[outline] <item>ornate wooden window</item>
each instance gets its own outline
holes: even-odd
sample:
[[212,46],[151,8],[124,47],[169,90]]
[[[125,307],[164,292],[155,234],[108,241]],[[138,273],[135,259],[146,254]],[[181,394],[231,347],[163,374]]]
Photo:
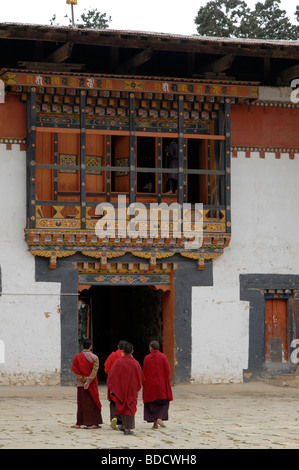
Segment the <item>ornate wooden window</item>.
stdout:
[[[175,251],[198,260],[198,264],[202,267],[204,260],[219,255],[230,238],[230,105],[238,100],[258,98],[258,89],[254,84],[220,83],[153,78],[110,77],[102,75],[90,76],[50,73],[42,74],[20,71],[5,71],[3,75],[9,92],[18,93],[27,104],[27,217],[26,238],[33,253],[39,255],[39,249],[47,256],[55,258],[63,251],[68,254],[81,250],[100,253],[101,245],[94,235],[96,205],[104,201],[115,205],[119,194],[125,195],[127,203],[178,202],[182,208],[183,203],[204,203],[204,245],[200,251],[186,253],[179,240]],[[167,160],[173,140],[177,147],[177,163],[170,168]],[[171,193],[169,185],[170,176],[175,176],[175,185]],[[152,258],[155,247],[151,245],[148,256]]]
[[[229,166],[229,130],[230,102],[217,104],[210,120],[207,112],[202,113],[203,118],[193,120],[198,131],[191,134],[184,120],[187,114],[189,119],[196,102],[187,107],[191,112],[184,111],[184,100],[171,101],[172,105],[176,104],[183,117],[173,122],[174,118],[164,123],[156,110],[152,118],[149,111],[149,131],[144,128],[140,130],[144,122],[138,122],[140,108],[136,109],[136,100],[132,96],[127,99],[109,100],[116,106],[128,104],[127,108],[109,108],[109,120],[104,122],[105,126],[94,126],[95,118],[91,119],[87,112],[96,112],[96,108],[87,107],[88,95],[81,91],[77,107],[75,98],[71,101],[73,105],[65,108],[79,113],[69,118],[60,114],[49,117],[49,104],[45,107],[38,105],[36,88],[28,95],[28,127],[32,130],[27,139],[32,143],[28,150],[30,164],[32,204],[29,203],[29,225],[34,228],[36,218],[56,217],[58,213],[63,217],[80,216],[82,228],[86,219],[86,211],[100,202],[106,201],[116,203],[118,194],[126,194],[129,202],[156,202],[203,203],[207,210],[224,210],[229,204],[229,185],[224,184],[230,179]],[[126,116],[133,114],[127,122],[121,121],[122,127],[116,132],[109,124],[115,124],[110,115],[115,116],[120,109],[124,111]],[[169,166],[169,149],[173,146],[177,147],[177,158],[173,167]],[[164,104],[163,97],[158,101],[147,100],[147,104],[142,103],[146,110],[154,105],[162,109]],[[157,130],[164,124],[169,126],[168,133]],[[176,182],[173,190],[169,185],[171,180]],[[217,134],[211,134],[209,130],[216,128]],[[222,134],[220,129],[225,129],[227,135]],[[53,105],[51,109],[57,110],[57,106]],[[108,99],[100,103],[108,104]],[[32,123],[40,124],[35,127]]]

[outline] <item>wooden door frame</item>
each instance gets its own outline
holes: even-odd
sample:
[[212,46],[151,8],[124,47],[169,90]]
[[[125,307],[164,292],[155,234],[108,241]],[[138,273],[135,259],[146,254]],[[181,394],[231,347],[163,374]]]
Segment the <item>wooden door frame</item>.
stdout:
[[294,302],[293,297],[291,293],[287,294],[286,293],[282,294],[278,293],[269,293],[264,295],[264,323],[265,327],[264,344],[264,357],[265,363],[270,364],[272,361],[267,361],[266,356],[266,300],[287,300],[287,313],[288,343],[287,347],[288,349],[288,360],[285,362],[290,362],[291,352],[291,344],[294,337],[295,316],[294,309]]
[[173,384],[175,380],[175,342],[174,319],[175,298],[174,279],[174,271],[172,270],[170,274],[170,279],[171,283],[168,285],[154,285],[149,287],[155,290],[161,290],[163,293],[163,329],[162,333],[163,337],[163,352],[167,357],[170,367],[170,379]]

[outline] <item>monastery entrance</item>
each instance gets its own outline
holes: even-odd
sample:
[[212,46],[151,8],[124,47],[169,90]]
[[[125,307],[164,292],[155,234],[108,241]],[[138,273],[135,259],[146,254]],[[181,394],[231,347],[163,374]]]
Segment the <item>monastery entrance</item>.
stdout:
[[[153,339],[157,339],[161,345],[161,349],[168,356],[172,372],[174,367],[173,353],[174,355],[173,324],[173,301],[171,293],[171,286],[101,286],[94,285],[90,286],[82,286],[80,299],[88,304],[88,315],[85,319],[86,329],[93,342],[93,351],[99,356],[100,366],[98,377],[99,382],[105,382],[107,378],[103,366],[106,359],[111,352],[116,350],[118,342],[123,339],[132,343],[134,347],[134,356],[142,367],[144,357],[149,353],[148,344]],[[80,321],[79,323],[79,342],[80,340]]]

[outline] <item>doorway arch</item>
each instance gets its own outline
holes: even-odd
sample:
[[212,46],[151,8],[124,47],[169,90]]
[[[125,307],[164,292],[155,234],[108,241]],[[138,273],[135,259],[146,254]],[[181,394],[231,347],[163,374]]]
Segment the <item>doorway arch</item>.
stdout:
[[161,346],[161,351],[165,353],[170,364],[171,372],[171,380],[174,380],[174,295],[173,282],[168,285],[122,286],[121,283],[116,285],[93,285],[89,286],[79,285],[79,292],[83,292],[88,299],[90,316],[87,322],[87,332],[86,336],[92,339],[94,352],[100,357],[100,368],[98,374],[99,381],[105,381],[104,363],[109,354],[116,349],[119,341],[123,339],[131,342],[134,347],[134,356],[142,366],[145,355],[149,354],[149,342],[154,339],[158,340]]

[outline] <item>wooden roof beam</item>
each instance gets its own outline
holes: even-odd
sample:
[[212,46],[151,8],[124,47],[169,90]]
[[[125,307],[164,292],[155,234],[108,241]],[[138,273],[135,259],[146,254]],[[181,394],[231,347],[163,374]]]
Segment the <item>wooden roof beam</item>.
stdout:
[[68,41],[51,54],[45,59],[45,62],[50,62],[59,63],[63,62],[69,58],[71,56],[73,48],[73,42],[69,41]]
[[134,72],[138,67],[151,59],[153,52],[152,48],[147,48],[119,66],[117,70],[117,73],[123,73]]
[[205,72],[220,73],[225,71],[229,69],[232,65],[235,58],[235,54],[231,53],[226,55],[225,55],[218,59],[200,68],[200,72],[205,73]]
[[0,39],[10,39],[34,41],[56,42],[65,43],[70,41],[76,44],[92,45],[102,47],[115,47],[136,49],[140,49],[142,43],[144,47],[149,47],[154,50],[184,52],[190,52],[202,54],[215,54],[215,49],[221,54],[226,55],[232,53],[237,56],[260,57],[269,56],[273,58],[288,59],[298,60],[298,41],[274,41],[248,40],[216,39],[204,38],[196,36],[192,37],[188,36],[184,37],[172,35],[124,31],[104,30],[88,30],[77,28],[55,27],[49,26],[10,24],[0,23]]
[[281,71],[278,75],[278,83],[280,84],[284,84],[288,86],[289,86],[291,80],[296,79],[294,78],[299,78],[299,64],[298,64]]
[[269,57],[264,57],[263,60],[263,69],[264,73],[263,73],[265,82],[266,81],[271,81],[272,72],[271,67],[271,58]]

